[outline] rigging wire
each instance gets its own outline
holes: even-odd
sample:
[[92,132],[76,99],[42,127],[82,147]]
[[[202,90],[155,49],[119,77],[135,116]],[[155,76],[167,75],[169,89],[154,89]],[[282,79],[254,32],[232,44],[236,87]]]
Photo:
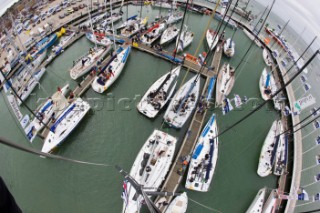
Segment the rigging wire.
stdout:
[[0,143],[1,143],[12,148],[35,155],[37,155],[41,157],[47,157],[53,159],[66,161],[74,163],[90,165],[96,166],[111,167],[115,165],[104,164],[102,163],[97,163],[84,161],[68,158],[52,154],[46,153],[36,150],[32,148],[23,146],[16,143],[14,143],[9,140],[2,137],[0,137]]
[[[223,16],[223,17],[219,23],[216,29],[216,33],[217,32],[213,40],[217,39],[215,38],[219,35],[222,25],[223,27],[223,22],[224,22],[228,12],[231,7],[232,1],[231,1],[229,5],[228,6],[228,7]],[[210,56],[211,58],[211,54],[213,56],[215,51],[213,50],[212,45],[209,50],[207,55],[204,60],[205,62]],[[224,32],[225,28],[226,30],[227,24],[228,24],[235,9],[235,6],[234,9],[232,11],[230,16],[229,17],[228,21],[226,22],[222,31]],[[205,66],[202,66],[199,73],[203,72],[201,70],[202,68],[203,70]],[[237,5],[239,1],[240,0],[237,0],[236,4],[234,5]],[[212,51],[211,49],[212,47]]]
[[[215,51],[214,52],[213,44],[214,46],[214,41],[217,37],[220,31],[222,26],[223,26],[223,21],[225,20],[227,13],[229,10],[231,6],[232,2],[233,1],[231,1],[222,19],[219,23],[216,29],[216,33],[213,39],[213,42],[209,48],[208,54],[205,56],[204,61],[199,70],[198,77],[197,75],[196,82],[199,77],[200,79],[200,75],[206,66],[205,65],[205,64],[211,55],[213,55]],[[207,30],[204,32],[207,32],[208,28]],[[237,0],[238,3],[239,0]]]
[[200,202],[197,201],[192,199],[189,197],[188,196],[188,200],[189,200],[196,204],[205,208],[214,212],[222,213],[222,212],[213,208],[200,203]]
[[[297,77],[310,63],[320,52],[320,49],[316,51],[308,60],[298,72],[290,79],[279,89],[273,94],[271,95],[270,99],[274,98],[275,97],[281,92]],[[227,128],[225,129],[213,138],[214,139],[222,135],[239,124],[241,123],[252,115],[263,107],[268,101],[267,99],[266,101],[264,101],[256,108],[247,114],[231,125]]]
[[[294,61],[293,65],[297,63],[303,56],[315,41],[317,38],[317,36],[315,36],[313,40],[311,42],[307,47],[296,61]],[[282,76],[286,76],[289,72],[291,70],[289,70]]]
[[[219,5],[221,0],[217,0],[219,1],[217,2],[213,12],[212,12],[211,16],[210,16],[205,29],[203,33],[202,34],[201,39],[200,39],[196,50],[194,55],[197,55],[199,51],[201,45],[204,41],[205,36],[207,31],[208,30],[214,16]],[[188,68],[186,73],[181,83],[180,84],[179,88],[180,90],[183,85],[190,70],[190,68]]]
[[[173,53],[173,61],[175,60],[177,53],[177,49],[179,45],[182,32],[185,19],[186,14],[187,12],[187,8],[189,4],[189,0],[187,0],[185,10],[184,8],[184,12],[181,25],[180,28],[180,30],[178,36],[178,42],[176,42],[175,51]],[[172,62],[171,69],[172,71],[173,66],[174,66]]]
[[299,121],[301,122],[299,122],[292,127],[295,127],[300,124],[307,120],[312,116],[314,116],[314,113],[317,113],[320,109],[320,107],[318,108],[312,113],[303,119]]
[[276,0],[273,0],[271,7],[267,14],[265,19],[264,19],[262,24],[260,28],[257,33],[258,34],[254,34],[255,36],[255,38],[251,43],[249,47],[238,64],[235,68],[234,70],[236,73],[236,71],[242,63],[242,62],[247,55],[251,49],[255,41],[263,28],[266,21],[270,14]]
[[[17,93],[15,89],[12,86],[11,89],[15,96],[20,100],[22,105],[24,105],[31,114],[36,118],[37,118],[40,123],[44,125],[44,128],[50,129],[49,128],[41,119],[39,119],[36,115],[30,108],[21,98]],[[8,81],[7,77],[6,77],[1,69],[0,68],[0,72],[3,76],[5,80],[5,82],[9,82]]]
[[[5,97],[6,95],[4,91],[1,92],[3,93],[1,93],[4,100],[5,106],[6,104],[7,109],[9,112],[14,121],[15,124],[24,137],[26,137],[26,135],[22,128],[22,127],[19,120],[17,118],[12,111],[9,107],[8,99]],[[31,145],[30,143],[27,144]]]
[[[45,157],[57,160],[60,160],[78,164],[94,166],[109,167],[114,167],[115,165],[106,164],[102,163],[98,163],[85,161],[78,160],[70,158],[64,157],[57,155],[46,153],[41,152],[32,148],[27,147],[14,143],[9,140],[2,137],[0,137],[0,143],[17,150],[42,157]],[[196,204],[201,206],[212,211],[222,213],[221,211],[215,209],[200,203],[190,198],[189,198],[192,202],[196,203]]]

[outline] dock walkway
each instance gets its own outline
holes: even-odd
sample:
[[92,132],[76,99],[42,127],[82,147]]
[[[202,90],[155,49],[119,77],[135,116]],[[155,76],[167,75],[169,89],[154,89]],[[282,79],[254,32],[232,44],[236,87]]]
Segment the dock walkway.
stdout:
[[[166,180],[162,188],[162,192],[163,191],[175,192],[181,181],[183,177],[185,171],[179,174],[176,172],[183,166],[179,163],[181,158],[185,156],[191,155],[203,126],[207,111],[205,109],[203,113],[199,113],[195,112],[191,122],[190,126],[177,155]],[[215,52],[212,62],[211,67],[215,67],[214,71],[208,73],[206,77],[206,81],[202,91],[202,95],[206,96],[207,92],[207,88],[211,78],[212,77],[216,76],[219,69],[220,64],[222,55],[222,49],[220,45],[219,50]],[[172,196],[166,197],[168,203],[170,203]],[[163,212],[166,210],[162,208],[161,211]],[[158,196],[157,200],[160,198]]]
[[[164,59],[173,63],[179,64],[170,58],[173,57],[173,52],[171,52],[164,50],[161,51],[142,43],[138,43],[137,45],[132,45],[132,47],[136,49],[150,54],[157,57]],[[185,61],[184,56],[182,56],[178,54],[175,55],[176,60],[182,61],[182,66],[194,72],[198,73],[201,69],[201,65],[198,64],[191,61],[187,59]],[[209,76],[213,74],[209,72],[208,73],[208,68],[204,67],[201,72],[201,74],[205,77],[211,77]],[[123,40],[127,43],[132,43],[130,39],[127,38],[119,35],[115,35],[115,38]],[[213,66],[214,65],[210,66],[213,67]]]
[[[92,83],[96,76],[94,75],[88,74],[84,79],[73,91],[75,97],[79,97],[83,95],[83,93],[89,89]],[[47,128],[45,128],[39,135],[39,137],[45,139],[49,132],[49,129]],[[110,61],[111,57],[110,54],[102,63],[100,66],[102,67],[104,66]],[[49,128],[54,124],[52,123],[50,123]]]

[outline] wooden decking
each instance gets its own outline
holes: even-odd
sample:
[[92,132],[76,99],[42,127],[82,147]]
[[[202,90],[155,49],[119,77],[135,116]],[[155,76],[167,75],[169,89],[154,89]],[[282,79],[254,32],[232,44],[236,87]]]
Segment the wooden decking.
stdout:
[[[195,112],[190,125],[188,129],[187,133],[183,140],[182,144],[169,173],[163,186],[161,191],[175,192],[180,183],[185,172],[185,170],[178,174],[178,170],[182,168],[182,166],[179,162],[182,157],[190,156],[192,153],[203,125],[204,124],[204,120],[206,116],[207,111],[205,109],[203,113],[199,113]],[[215,67],[214,71],[211,71],[206,74],[206,81],[202,91],[202,95],[206,95],[208,91],[207,90],[211,77],[216,76],[219,69],[221,59],[222,55],[222,49],[220,45],[219,50],[215,52],[212,62],[211,67]],[[171,196],[166,197],[168,203],[172,198]],[[166,209],[162,208],[161,210],[162,212]]]

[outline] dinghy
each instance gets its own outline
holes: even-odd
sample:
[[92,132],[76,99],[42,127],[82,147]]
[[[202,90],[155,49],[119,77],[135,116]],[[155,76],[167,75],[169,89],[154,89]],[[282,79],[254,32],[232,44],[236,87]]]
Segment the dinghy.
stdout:
[[75,128],[80,122],[89,110],[90,109],[90,105],[86,102],[81,99],[82,98],[77,98],[72,102],[56,120],[45,139],[44,144],[41,151],[45,153],[49,153],[53,151],[53,149],[60,145],[66,138]]
[[[173,159],[177,139],[170,135],[164,132],[158,130],[154,130],[141,149],[136,158],[130,172],[130,176],[139,184],[146,188],[150,191],[157,191],[157,190],[165,179],[168,172]],[[123,213],[135,213],[139,212],[142,204],[143,198],[142,196],[137,194],[135,189],[131,185],[129,181],[126,188],[127,194],[127,202],[124,203],[123,208]]]
[[165,22],[169,25],[170,24],[172,24],[179,21],[183,18],[183,13],[181,12],[174,12],[170,13],[170,15],[166,18]]
[[181,68],[181,66],[178,66],[168,73],[164,75],[159,79],[150,87],[141,100],[138,104],[137,107],[138,111],[150,118],[154,118],[158,113],[166,104],[170,99],[173,94],[176,87],[177,82],[178,78]]
[[164,121],[171,127],[177,128],[181,128],[185,123],[187,120],[191,115],[196,107],[196,104],[199,96],[200,86],[200,79],[199,75],[196,75],[183,85],[177,92],[170,103],[169,107],[168,107],[164,116]]
[[185,186],[188,190],[189,189],[202,192],[208,192],[213,176],[218,156],[218,138],[214,138],[218,135],[218,132],[216,118],[215,114],[213,114],[204,128],[200,136],[193,152],[191,160],[188,171],[188,174]]
[[281,121],[280,124],[280,129],[279,134],[282,134],[282,135],[279,136],[279,140],[275,158],[274,170],[273,174],[278,176],[282,175],[284,173],[287,159],[287,150],[286,135],[281,133],[283,133],[285,130],[283,125]]
[[261,189],[260,189],[254,199],[250,206],[246,212],[247,213],[261,213],[265,200],[266,196],[267,188],[265,187]]
[[105,57],[105,56],[110,50],[110,48],[100,47],[96,47],[98,48],[94,48],[90,49],[89,53],[82,57],[77,60],[74,65],[70,70],[70,74],[71,78],[75,80],[85,74],[89,71],[95,66],[98,61]]
[[41,78],[46,70],[46,68],[44,67],[42,68],[33,74],[32,74],[31,78],[27,81],[27,83],[22,86],[17,92],[18,96],[19,95],[21,99],[22,100],[18,99],[18,104],[20,105],[22,104],[21,100],[23,101],[27,99],[36,86],[39,82]]
[[185,30],[181,32],[180,38],[179,40],[179,35],[176,40],[177,52],[182,52],[185,48],[191,44],[194,38],[194,34],[192,32],[188,31],[186,24],[185,26]]
[[270,194],[268,198],[263,207],[262,212],[263,213],[275,213],[276,211],[276,206],[277,196],[278,198],[277,190],[275,189],[273,189]]
[[228,96],[232,89],[234,85],[235,79],[234,68],[232,67],[228,64],[224,64],[221,69],[218,75],[217,81],[216,94],[216,102],[217,106],[221,104],[223,104],[224,97]]
[[264,62],[265,62],[267,66],[271,66],[272,64],[272,60],[269,55],[267,50],[266,49],[265,47],[263,50],[263,56]]
[[109,47],[112,45],[112,41],[108,38],[107,37],[100,34],[92,34],[91,32],[87,32],[89,33],[86,33],[86,38],[93,43],[97,44],[98,45],[104,46],[108,48]]
[[229,38],[229,40],[228,38],[224,44],[224,54],[228,57],[233,57],[235,53],[235,42]]
[[260,156],[259,161],[258,169],[257,172],[259,176],[264,177],[265,177],[272,173],[272,168],[274,164],[276,149],[278,145],[279,140],[279,136],[281,121],[277,120],[273,122],[271,129],[270,129],[262,147]]
[[217,44],[219,40],[219,35],[217,35],[217,34],[214,30],[210,29],[208,29],[206,33],[206,37],[207,43],[211,51],[212,50],[213,50]]
[[99,93],[102,93],[108,89],[120,75],[126,63],[131,50],[131,49],[130,45],[125,48],[121,47],[118,49],[116,54],[111,61],[104,70],[103,69],[94,80],[92,84],[92,86],[93,90]]
[[161,34],[160,45],[164,45],[163,44],[171,42],[179,33],[180,30],[174,25],[169,27],[163,32],[162,36]]
[[32,142],[37,134],[38,132],[42,130],[45,124],[48,124],[51,119],[53,114],[55,113],[55,117],[58,117],[64,109],[68,106],[68,102],[65,97],[66,93],[69,88],[68,84],[56,92],[46,101],[40,106],[36,112],[36,116],[33,120],[27,127],[25,130],[26,135],[30,142]]
[[165,213],[186,213],[187,209],[188,202],[188,198],[186,192],[185,192],[180,195],[176,196],[172,202],[169,205]]
[[152,27],[148,29],[147,33],[144,34],[141,38],[141,40],[144,44],[149,45],[150,45],[161,36],[162,32],[165,30],[166,24],[164,23],[156,24]]

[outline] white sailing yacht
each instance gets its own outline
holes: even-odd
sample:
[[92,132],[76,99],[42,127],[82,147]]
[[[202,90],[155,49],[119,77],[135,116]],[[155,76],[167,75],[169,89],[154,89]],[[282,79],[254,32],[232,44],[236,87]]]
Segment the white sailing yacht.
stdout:
[[259,176],[264,177],[265,177],[272,173],[272,168],[273,168],[276,151],[276,149],[278,145],[279,139],[279,135],[278,137],[280,130],[281,120],[277,120],[275,121],[274,121],[270,129],[262,147],[259,160],[258,168],[257,172]]
[[235,42],[230,38],[228,38],[224,44],[224,54],[228,57],[233,57],[235,53]]
[[[164,132],[158,130],[154,130],[145,143],[138,154],[131,169],[130,174],[131,177],[144,187],[149,189],[151,191],[156,191],[160,186],[165,179],[168,172],[174,156],[174,153],[177,140],[176,138]],[[142,204],[143,197],[135,192],[137,191],[133,188],[129,182],[127,184],[127,191],[128,197],[127,202],[124,203],[123,208],[123,213],[135,213],[139,212]]]
[[76,98],[63,112],[56,120],[45,139],[44,144],[41,151],[45,153],[49,153],[53,151],[53,149],[60,145],[75,128],[80,122],[84,117],[89,110],[90,109],[90,105],[85,101],[84,101],[80,98]]
[[261,96],[264,100],[269,100],[272,93],[276,91],[275,89],[274,80],[272,73],[268,72],[266,68],[263,69],[265,70],[263,70],[260,78],[259,85]]
[[171,25],[173,26],[168,27],[163,33],[161,36],[160,43],[160,45],[162,45],[166,43],[168,43],[175,39],[176,38],[180,31],[180,29],[178,29],[175,25]]
[[270,57],[266,48],[264,48],[262,54],[263,52],[263,56],[264,62],[265,62],[267,66],[271,66],[272,64],[272,59]]
[[[185,48],[191,44],[194,38],[194,36],[193,32],[189,31],[188,32],[188,28],[185,24],[185,30],[181,32],[180,38],[179,40],[179,35],[176,40],[177,52],[182,52]],[[178,43],[178,47],[177,45]]]
[[180,195],[176,196],[173,200],[169,205],[165,213],[186,213],[187,209],[188,202],[188,198],[186,192],[184,192]]
[[277,190],[275,189],[273,189],[270,194],[268,198],[263,207],[262,212],[263,213],[276,213],[276,206],[277,196],[278,198]]
[[93,90],[99,93],[102,93],[108,89],[116,80],[120,75],[127,61],[129,55],[131,51],[131,46],[128,46],[124,48],[120,46],[112,60],[106,68],[105,70],[101,71],[92,83],[92,86]]
[[182,12],[174,11],[170,13],[166,19],[167,20],[165,20],[168,25],[171,24],[172,24],[179,21],[183,18],[183,14]]
[[211,49],[209,50],[213,50],[217,44],[219,40],[219,35],[216,34],[218,33],[211,29],[208,29],[206,33],[206,38],[208,46]]
[[266,197],[267,189],[265,186],[264,188],[260,189],[252,202],[250,206],[246,212],[247,213],[261,213]]
[[130,20],[126,26],[121,31],[121,35],[125,37],[130,38],[139,32],[142,28],[146,26],[148,19],[148,17],[143,18],[145,19],[139,20],[141,19],[134,20]]
[[44,73],[45,73],[46,69],[47,68],[43,67],[37,71],[29,76],[29,80],[24,84],[22,86],[17,92],[18,96],[19,94],[20,99],[18,99],[18,104],[20,105],[22,104],[21,100],[23,101],[27,99],[36,86],[39,82]]
[[89,52],[85,55],[81,57],[76,61],[74,65],[70,70],[70,74],[71,78],[75,80],[82,76],[91,70],[97,63],[99,61],[107,55],[107,54],[110,50],[110,48],[102,47],[94,47],[96,48],[91,48]]
[[164,23],[158,23],[156,24],[147,30],[147,31],[141,38],[141,40],[144,44],[149,45],[150,45],[161,36],[162,32],[165,30],[166,26],[166,24]]
[[93,43],[98,45],[105,46],[107,48],[108,48],[112,45],[112,41],[107,37],[103,34],[95,34],[95,35],[91,32],[87,32],[86,34],[86,38]]
[[216,138],[218,134],[218,130],[217,125],[216,118],[215,114],[213,114],[204,128],[199,138],[192,155],[191,161],[189,165],[188,173],[186,182],[185,187],[192,190],[203,192],[207,192],[209,189],[212,180],[218,157],[218,138]]
[[200,75],[196,75],[192,78],[182,86],[181,87],[177,92],[170,103],[168,107],[164,116],[164,121],[171,127],[177,128],[181,128],[185,123],[187,120],[191,115],[196,107],[196,104],[199,96],[200,88]]
[[216,104],[218,105],[223,104],[224,98],[229,95],[234,85],[235,79],[234,68],[232,67],[228,64],[224,64],[221,69],[219,73],[217,78],[216,95]]
[[[271,96],[277,92],[278,88],[275,82],[275,80],[273,74],[266,69],[268,68],[264,68],[260,78],[259,85],[261,95],[264,100],[270,100]],[[273,101],[275,109],[277,110],[281,110],[281,100],[279,100],[278,94],[277,96],[273,97]]]
[[30,79],[34,73],[36,73],[39,69],[40,64],[43,62],[46,56],[47,51],[45,50],[44,52],[39,55],[29,64],[25,67],[21,69],[18,73],[14,75],[12,82],[12,87],[17,91],[24,87]]
[[64,109],[68,106],[68,102],[65,97],[66,94],[68,89],[69,89],[69,85],[67,84],[60,90],[56,92],[50,97],[38,108],[36,112],[36,116],[30,124],[25,128],[25,132],[30,142],[32,142],[37,134],[37,133],[43,129],[44,125],[50,123],[48,122],[52,119],[52,115],[55,114],[55,117],[58,117]]
[[287,159],[287,152],[286,135],[281,133],[283,133],[285,130],[283,125],[281,121],[280,124],[280,129],[279,134],[282,134],[282,135],[279,136],[279,140],[277,149],[275,157],[274,170],[273,174],[279,176],[282,175],[284,173]]
[[170,99],[173,94],[176,87],[178,78],[181,69],[181,65],[172,70],[168,73],[164,75],[155,82],[152,85],[145,94],[137,106],[138,111],[139,111],[146,116],[150,118],[154,118],[158,113],[166,104]]

